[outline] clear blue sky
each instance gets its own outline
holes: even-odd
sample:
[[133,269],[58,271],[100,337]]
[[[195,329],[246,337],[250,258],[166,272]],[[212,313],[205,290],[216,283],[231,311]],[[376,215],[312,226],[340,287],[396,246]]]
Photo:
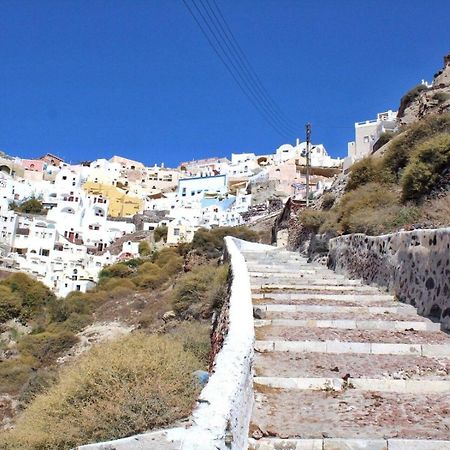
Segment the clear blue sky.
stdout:
[[[162,162],[172,166],[183,160],[248,151],[259,153],[271,152],[282,143],[295,140],[296,135],[281,138],[263,119],[242,93],[206,41],[181,0],[0,0],[0,148],[9,154],[30,157],[52,152],[74,162],[119,154],[151,164]],[[442,67],[442,56],[450,51],[450,2],[446,0],[217,0],[226,19],[264,85],[289,118],[299,124],[299,137],[303,137],[305,121],[312,122],[313,142],[324,144],[332,155],[345,155],[347,141],[352,139],[354,122],[374,117],[377,112],[398,107],[400,97],[423,78],[431,80],[434,73]]]

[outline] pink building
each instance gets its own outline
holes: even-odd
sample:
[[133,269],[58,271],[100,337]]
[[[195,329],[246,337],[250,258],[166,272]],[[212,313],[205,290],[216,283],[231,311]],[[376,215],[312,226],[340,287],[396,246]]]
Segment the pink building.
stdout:
[[22,166],[25,170],[39,172],[43,172],[46,163],[45,162],[41,160],[27,159],[22,159],[21,164]]

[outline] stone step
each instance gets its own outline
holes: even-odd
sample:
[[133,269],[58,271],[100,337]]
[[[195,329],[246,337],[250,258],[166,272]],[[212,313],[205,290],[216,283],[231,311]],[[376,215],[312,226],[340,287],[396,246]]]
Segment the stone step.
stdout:
[[440,331],[440,324],[438,323],[419,321],[398,321],[364,320],[345,319],[337,320],[306,320],[284,319],[262,319],[254,321],[255,327],[273,326],[282,327],[324,328],[345,329],[372,330],[392,330],[403,331],[409,329],[419,331]]
[[446,450],[450,450],[450,441],[446,440],[430,440],[408,439],[365,439],[362,437],[357,439],[342,438],[334,439],[323,438],[321,439],[285,439],[275,438],[249,439],[249,450],[352,450]]
[[450,425],[449,407],[450,403],[450,393],[406,393],[374,391],[367,391],[356,389],[346,389],[337,392],[330,390],[300,390],[271,388],[267,386],[255,385],[255,403],[250,428],[250,436],[267,434],[274,437],[320,439],[326,438],[379,439],[387,438],[448,440]]
[[255,375],[272,377],[276,376],[285,377],[344,377],[348,375],[357,378],[402,379],[450,379],[450,358],[439,358],[410,355],[369,354],[307,353],[285,352],[274,352],[260,353],[255,353],[254,366]]
[[450,336],[442,332],[430,331],[415,331],[408,328],[401,330],[381,330],[377,329],[373,330],[351,329],[321,328],[291,327],[271,325],[255,328],[255,338],[260,341],[266,340],[303,341],[334,341],[338,343],[358,342],[356,343],[380,342],[396,344],[411,344],[415,345],[426,344],[447,344],[450,352]]
[[430,357],[450,357],[450,346],[447,344],[409,344],[403,343],[381,342],[377,341],[373,342],[364,342],[338,341],[334,340],[328,341],[311,340],[299,341],[277,340],[256,340],[254,348],[258,352],[293,352],[300,353],[304,352],[311,353],[359,354],[404,355],[412,355]]
[[[285,286],[289,286],[290,293],[313,293],[319,291],[322,293],[343,294],[351,294],[382,295],[387,295],[381,293],[379,289],[368,286],[346,285],[329,285],[324,283],[322,284],[302,284],[290,284]],[[252,291],[260,291],[265,293],[269,290],[279,295],[279,290],[273,288],[274,284],[256,282],[251,280]],[[284,293],[281,287],[281,293]],[[295,288],[291,288],[291,286],[295,286]],[[393,298],[393,295],[388,297]],[[279,285],[283,287],[283,284]]]
[[[276,296],[277,295],[263,297],[257,294],[252,296],[252,301],[253,305],[265,304],[282,305],[302,305],[306,306],[311,305],[333,306],[337,307],[341,306],[356,307],[362,306],[387,307],[394,307],[399,304],[396,300],[379,299],[372,297],[355,300],[350,298],[346,299],[337,297],[338,298],[333,298],[333,296],[324,296],[325,298],[321,296],[306,295],[303,297],[297,298],[295,295],[290,298],[286,295]],[[412,310],[416,315],[417,313],[413,308]],[[405,310],[409,308],[404,307]]]
[[266,303],[262,301],[254,303],[254,314],[257,310],[262,317],[265,313],[280,312],[288,313],[292,312],[313,313],[350,313],[352,318],[361,313],[376,314],[385,314],[385,313],[417,316],[415,308],[410,305],[403,304],[399,304],[395,306],[342,306],[328,305],[306,304],[298,304]]
[[401,380],[389,379],[367,378],[356,378],[348,377],[342,378],[330,377],[253,377],[254,387],[265,386],[278,389],[301,390],[316,390],[343,391],[347,389],[353,389],[365,391],[408,393],[426,394],[443,393],[450,393],[450,380],[426,380],[422,379],[418,380]]
[[314,277],[308,277],[295,275],[294,278],[290,273],[286,274],[268,275],[267,273],[253,272],[250,275],[251,283],[272,284],[287,284],[294,285],[301,284],[335,286],[364,286],[360,280],[347,280],[344,278],[331,277],[326,279]]
[[[422,316],[418,316],[411,308],[403,309],[404,313],[399,313],[399,314],[387,312],[380,314],[364,312],[358,309],[357,314],[345,312],[326,312],[322,313],[307,311],[263,311],[259,310],[258,319],[276,319],[299,320],[340,320],[355,319],[363,321],[371,320],[376,321],[411,321],[431,323],[435,323],[441,325],[437,322],[432,322],[429,318]],[[255,311],[259,308],[259,304],[254,306]],[[414,317],[410,316],[414,313]],[[408,313],[404,314],[406,310]]]
[[311,299],[321,299],[358,301],[359,300],[371,300],[375,299],[380,300],[392,300],[396,298],[393,295],[382,293],[378,291],[368,293],[356,292],[357,293],[349,292],[338,293],[336,292],[318,292],[314,289],[303,293],[300,289],[282,288],[278,290],[274,290],[270,287],[265,287],[262,289],[252,289],[252,297],[269,298],[304,300]]

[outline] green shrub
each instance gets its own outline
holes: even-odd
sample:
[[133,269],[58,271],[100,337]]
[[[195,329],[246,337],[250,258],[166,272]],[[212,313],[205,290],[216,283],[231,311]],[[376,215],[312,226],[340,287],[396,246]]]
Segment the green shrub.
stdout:
[[[13,313],[12,309],[19,307],[18,305],[14,306],[14,297],[20,300],[20,317],[25,320],[34,319],[44,314],[47,306],[55,297],[48,287],[38,281],[23,273],[18,272],[11,275],[0,282],[0,287],[6,287],[13,295],[13,297],[7,295],[8,301],[12,301],[11,308],[5,305],[1,308],[6,315]],[[9,292],[4,290],[5,295]]]
[[429,139],[435,135],[442,133],[450,133],[450,113],[436,115],[431,115],[413,124],[400,134],[393,139],[389,144],[383,158],[383,165],[385,169],[391,172],[400,179],[401,172],[406,166],[416,147],[423,141]]
[[78,339],[72,332],[66,331],[55,334],[46,332],[24,336],[20,341],[18,345],[19,350],[24,354],[30,355],[42,364],[48,364],[52,363],[67,350],[71,348],[74,344],[78,342]]
[[201,228],[195,232],[192,244],[192,248],[197,254],[201,254],[209,258],[214,258],[218,257],[222,254],[224,246],[224,236],[231,236],[253,242],[257,242],[259,239],[259,234],[244,226],[239,226],[237,227],[220,227],[209,229]]
[[183,321],[173,332],[177,339],[182,342],[184,350],[190,352],[195,355],[198,360],[202,362],[202,369],[206,369],[209,361],[209,354],[211,349],[210,330],[209,324],[198,322],[189,322]]
[[450,134],[441,133],[423,142],[417,146],[401,178],[402,194],[403,200],[416,200],[429,193],[440,178],[444,169],[450,167]]
[[326,211],[309,209],[305,209],[300,212],[298,216],[301,224],[302,224],[303,228],[314,233],[317,233],[322,224],[325,222],[328,217],[328,212]]
[[392,220],[399,208],[399,193],[395,190],[395,186],[389,186],[376,183],[369,183],[347,193],[343,196],[337,208],[337,219],[343,232],[346,233],[354,233],[379,234],[388,231]]
[[37,371],[33,371],[31,375],[24,385],[19,396],[19,400],[24,403],[29,403],[39,394],[46,390],[51,386],[57,381],[57,372],[53,369],[43,368],[45,369],[38,369]]
[[131,268],[127,265],[123,263],[118,263],[110,265],[105,267],[100,271],[99,276],[99,280],[100,284],[104,279],[115,277],[119,278],[123,278],[129,276],[133,272]]
[[33,358],[29,356],[24,356],[22,355],[18,358],[5,360],[0,363],[0,392],[14,395],[19,393],[21,388],[32,374],[35,367],[35,362]]
[[73,448],[81,444],[119,438],[156,428],[164,427],[190,414],[200,387],[193,382],[192,372],[204,365],[191,353],[183,349],[183,344],[176,339],[162,336],[148,336],[136,334],[113,342],[96,346],[85,356],[62,371],[59,382],[43,394],[38,395],[18,419],[15,429],[3,433],[2,438],[6,448],[36,450]]
[[31,198],[23,202],[18,205],[15,203],[11,204],[10,210],[11,209],[12,209],[18,212],[24,213],[35,214],[42,214],[46,211],[44,210],[42,202],[38,198],[32,197]]
[[168,231],[168,227],[166,226],[158,226],[154,231],[154,238],[155,242],[160,242],[158,241],[162,240],[166,241],[167,239]]
[[365,184],[374,182],[379,183],[390,183],[394,181],[394,178],[389,170],[386,169],[383,164],[383,159],[371,156],[373,157],[367,157],[359,161],[352,165],[348,181],[346,187],[347,192],[355,189]]
[[143,240],[139,242],[139,255],[142,256],[148,256],[151,254],[151,250],[150,246],[148,242]]
[[394,132],[382,132],[377,141],[374,143],[373,147],[373,151],[377,150],[389,142],[394,138],[395,134]]
[[405,110],[412,101],[419,96],[419,94],[423,91],[428,90],[427,86],[423,85],[424,84],[419,84],[406,93],[401,99],[400,104],[398,111],[398,118],[403,117]]
[[19,317],[21,310],[21,303],[20,298],[16,293],[12,292],[10,286],[0,285],[0,323],[5,322],[13,318]]
[[206,265],[208,266],[197,266],[192,271],[185,274],[178,280],[174,291],[172,304],[175,312],[183,318],[193,317],[196,318],[205,318],[210,317],[214,308],[218,307],[222,304],[227,293],[227,288],[226,281],[228,273],[228,266],[217,267],[219,266]]
[[335,202],[336,198],[334,193],[330,192],[327,192],[322,195],[321,200],[322,209],[327,210],[331,209],[333,206]]
[[443,103],[450,99],[450,93],[442,92],[438,92],[433,95],[433,99],[434,99],[439,102],[439,104]]

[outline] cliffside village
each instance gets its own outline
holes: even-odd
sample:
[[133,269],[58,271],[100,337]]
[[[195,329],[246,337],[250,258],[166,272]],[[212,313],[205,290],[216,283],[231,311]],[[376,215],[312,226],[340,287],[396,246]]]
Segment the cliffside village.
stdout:
[[[139,255],[139,243],[127,236],[137,232],[149,232],[163,226],[167,227],[167,245],[192,241],[195,232],[199,227],[236,226],[254,220],[275,198],[280,206],[290,197],[301,200],[306,198],[306,158],[307,144],[298,140],[295,145],[283,144],[273,154],[233,153],[230,158],[211,158],[181,163],[176,169],[159,166],[147,167],[140,162],[118,156],[70,165],[51,153],[37,159],[24,159],[5,156],[0,157],[0,269],[25,271],[49,286],[60,297],[72,291],[84,292],[95,286],[99,272],[105,265]],[[378,113],[377,119],[355,124],[355,142],[349,143],[348,156],[345,160],[331,158],[323,145],[310,145],[310,162],[309,193],[314,198],[331,186],[336,176],[357,160],[372,152],[374,145],[383,131],[395,129],[395,112]],[[17,213],[12,207],[31,199],[38,199],[43,208],[40,214]],[[115,243],[116,251],[109,251]]]

